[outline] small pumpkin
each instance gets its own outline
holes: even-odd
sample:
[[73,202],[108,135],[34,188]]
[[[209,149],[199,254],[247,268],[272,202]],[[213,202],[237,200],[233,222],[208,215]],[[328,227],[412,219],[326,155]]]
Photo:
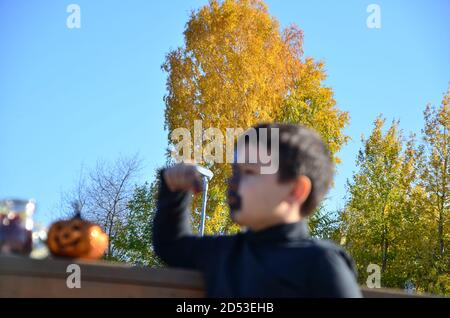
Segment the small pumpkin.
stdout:
[[76,212],[75,216],[71,219],[67,220],[61,220],[54,223],[50,226],[47,237],[47,245],[51,253],[56,256],[73,258],[90,259],[100,259],[108,247],[108,237],[98,225],[82,219],[78,206],[75,206]]

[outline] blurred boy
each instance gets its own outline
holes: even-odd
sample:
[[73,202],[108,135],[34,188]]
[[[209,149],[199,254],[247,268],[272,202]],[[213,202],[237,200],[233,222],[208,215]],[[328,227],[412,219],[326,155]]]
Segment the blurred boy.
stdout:
[[[255,127],[258,142],[246,141],[238,143],[232,177],[229,182],[228,201],[233,221],[246,228],[245,232],[229,236],[194,236],[191,232],[189,206],[193,191],[201,191],[201,178],[192,163],[181,163],[160,171],[161,181],[158,200],[158,207],[154,222],[153,244],[156,254],[170,266],[197,270],[203,272],[209,297],[361,297],[352,260],[341,248],[330,242],[309,238],[306,219],[318,206],[329,188],[333,178],[334,168],[329,152],[318,134],[303,126],[287,124],[262,124]],[[278,138],[278,169],[277,173],[261,174],[260,150],[271,149],[271,129],[276,129]],[[267,129],[267,145],[261,144],[261,129]],[[254,155],[259,159],[252,163],[249,159]]]

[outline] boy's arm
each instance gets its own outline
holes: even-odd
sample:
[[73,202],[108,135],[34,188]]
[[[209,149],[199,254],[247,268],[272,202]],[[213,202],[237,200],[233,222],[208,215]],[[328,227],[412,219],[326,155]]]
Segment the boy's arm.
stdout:
[[153,224],[153,242],[154,252],[169,266],[186,268],[199,270],[203,267],[205,258],[201,256],[206,256],[215,250],[219,239],[218,237],[199,237],[193,235],[191,229],[189,207],[191,200],[192,192],[188,191],[171,191],[168,186],[163,176],[164,169],[159,172],[160,182],[157,204],[157,209]]

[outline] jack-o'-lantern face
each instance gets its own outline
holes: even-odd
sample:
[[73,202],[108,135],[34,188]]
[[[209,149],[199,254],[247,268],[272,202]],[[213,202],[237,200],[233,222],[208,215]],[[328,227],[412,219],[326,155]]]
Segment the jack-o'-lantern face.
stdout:
[[79,218],[75,218],[65,221],[58,221],[51,226],[48,233],[47,244],[52,254],[58,256],[77,258],[96,259],[101,257],[106,249],[108,244],[108,236],[103,232],[99,226]]

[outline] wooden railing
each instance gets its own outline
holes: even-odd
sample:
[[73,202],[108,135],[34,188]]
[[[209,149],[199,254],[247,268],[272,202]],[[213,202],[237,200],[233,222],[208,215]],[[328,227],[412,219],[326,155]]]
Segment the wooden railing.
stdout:
[[[205,297],[204,286],[202,276],[197,272],[175,269],[154,269],[102,262],[86,262],[56,259],[49,259],[39,260],[15,256],[0,256],[0,297],[157,297],[196,298]],[[362,289],[363,295],[367,297],[424,297],[416,295],[410,295],[402,292],[383,289]],[[73,272],[67,272],[68,266],[73,263],[78,264],[80,269],[80,275],[81,288],[68,288],[67,280],[74,282],[70,276]]]

